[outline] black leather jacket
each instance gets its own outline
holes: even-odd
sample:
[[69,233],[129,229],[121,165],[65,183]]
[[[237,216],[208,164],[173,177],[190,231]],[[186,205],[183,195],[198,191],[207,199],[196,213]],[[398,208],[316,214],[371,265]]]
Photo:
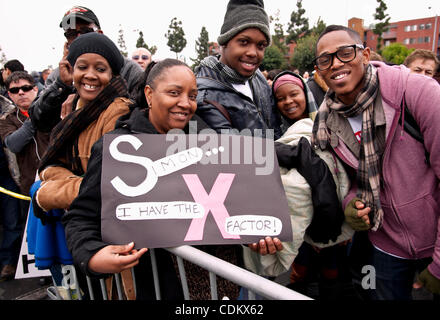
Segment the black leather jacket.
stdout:
[[[261,129],[264,137],[267,129],[274,129],[274,135],[276,140],[282,135],[280,127],[281,121],[279,114],[276,111],[271,89],[261,72],[257,71],[254,77],[249,80],[255,101],[234,89],[232,85],[225,80],[217,73],[213,70],[207,67],[200,67],[197,71],[197,82],[199,93],[197,99],[198,108],[197,113],[208,125],[219,133],[224,129],[229,130],[236,129],[240,131],[244,129],[250,129],[255,136],[259,135],[258,133],[254,134],[255,129]],[[213,105],[205,100],[217,102],[225,108],[229,114],[231,121],[230,123],[221,112]]]

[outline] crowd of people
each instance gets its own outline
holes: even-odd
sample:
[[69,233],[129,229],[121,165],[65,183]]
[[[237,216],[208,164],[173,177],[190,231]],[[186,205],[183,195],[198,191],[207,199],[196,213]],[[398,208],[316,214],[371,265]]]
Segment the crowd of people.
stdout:
[[[146,48],[135,48],[130,58],[124,58],[114,43],[104,34],[97,16],[88,8],[75,6],[64,15],[60,24],[66,38],[63,54],[57,68],[29,74],[18,60],[9,60],[1,70],[4,89],[0,96],[0,187],[30,197],[30,202],[0,192],[3,237],[0,249],[1,279],[6,280],[14,277],[24,225],[28,218],[28,251],[36,255],[36,267],[50,270],[57,287],[62,283],[61,265],[70,262],[78,271],[80,285],[87,299],[86,275],[95,279],[121,272],[126,299],[151,300],[155,298],[150,251],[146,248],[136,248],[134,243],[111,245],[101,239],[101,184],[103,137],[106,133],[127,134],[136,133],[165,134],[174,128],[189,133],[189,121],[196,121],[198,131],[208,127],[219,133],[237,134],[247,128],[255,136],[273,139],[290,213],[293,241],[286,242],[268,236],[253,244],[202,246],[202,250],[270,279],[290,271],[290,288],[308,295],[312,284],[319,283],[318,300],[347,299],[347,289],[352,298],[364,300],[411,300],[413,288],[425,287],[437,300],[440,293],[440,152],[440,131],[436,125],[440,120],[439,59],[429,50],[416,50],[407,57],[403,65],[390,65],[366,46],[355,31],[340,25],[329,25],[319,37],[315,49],[314,69],[299,75],[298,70],[260,70],[266,48],[271,44],[269,19],[262,0],[229,0],[218,40],[220,55],[206,57],[194,71],[181,61],[174,59],[155,60]],[[175,256],[159,248],[156,252],[162,299],[183,299]],[[188,264],[187,275],[192,299],[209,299],[208,275],[195,265]],[[233,299],[244,298],[244,289],[225,281],[218,286],[222,295]],[[35,229],[48,234],[56,229],[57,241],[40,243],[35,237]],[[369,265],[375,269],[374,286],[365,288],[363,267]]]

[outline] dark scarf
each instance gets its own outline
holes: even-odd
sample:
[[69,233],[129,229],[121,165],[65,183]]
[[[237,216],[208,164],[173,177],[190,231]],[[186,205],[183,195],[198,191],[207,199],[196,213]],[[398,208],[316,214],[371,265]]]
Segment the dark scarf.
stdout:
[[217,72],[228,82],[232,84],[243,84],[254,77],[255,73],[250,77],[244,77],[237,72],[233,69],[219,61],[219,58],[214,56],[210,56],[201,61],[200,67],[207,67]]
[[109,83],[95,99],[83,107],[71,113],[59,123],[52,131],[49,145],[47,150],[40,163],[39,173],[48,166],[53,164],[60,165],[60,159],[67,161],[62,166],[71,166],[68,169],[72,170],[75,174],[80,175],[84,174],[79,158],[73,153],[77,153],[77,140],[80,134],[92,123],[97,120],[101,113],[118,97],[128,97],[127,85],[125,80],[119,76],[114,76]]
[[379,137],[378,134],[384,134],[384,131],[375,131],[374,104],[379,88],[379,83],[377,73],[377,69],[371,65],[368,65],[365,75],[365,83],[363,88],[357,97],[354,105],[345,105],[337,99],[334,91],[330,89],[325,96],[326,103],[321,106],[314,123],[312,140],[314,145],[319,146],[322,150],[326,149],[330,136],[326,123],[330,110],[346,118],[355,117],[362,114],[362,132],[361,145],[359,157],[359,165],[357,173],[357,180],[358,186],[357,197],[363,200],[366,206],[372,208],[372,226],[371,230],[376,231],[380,226],[383,220],[383,212],[380,202],[380,186],[381,164],[381,156],[383,152],[385,137]]

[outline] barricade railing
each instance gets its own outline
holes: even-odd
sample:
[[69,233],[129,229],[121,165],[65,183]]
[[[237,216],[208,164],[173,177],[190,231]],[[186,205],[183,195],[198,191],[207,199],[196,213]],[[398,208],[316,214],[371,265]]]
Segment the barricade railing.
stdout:
[[[240,286],[240,287],[248,289],[248,300],[255,300],[256,295],[269,300],[312,300],[311,298],[294,291],[280,284],[270,280],[223,260],[213,256],[193,247],[185,245],[177,247],[165,249],[176,256],[185,301],[190,299],[189,289],[183,259],[203,268],[209,272],[211,296],[211,300],[218,300],[217,285],[217,276],[219,276]],[[156,297],[157,300],[161,300],[160,286],[156,258],[154,249],[150,249],[152,267]],[[115,274],[115,280],[119,301],[124,299],[121,287],[121,280],[119,274]],[[104,279],[100,279],[102,299],[108,301],[107,287]],[[58,288],[55,286],[48,289],[48,294],[50,298],[56,300],[60,299],[61,294],[52,292]],[[87,277],[88,290],[91,300],[95,300],[95,294],[91,285],[90,278]],[[73,298],[68,289],[67,299],[69,300]],[[133,278],[135,282],[133,269],[132,271]]]

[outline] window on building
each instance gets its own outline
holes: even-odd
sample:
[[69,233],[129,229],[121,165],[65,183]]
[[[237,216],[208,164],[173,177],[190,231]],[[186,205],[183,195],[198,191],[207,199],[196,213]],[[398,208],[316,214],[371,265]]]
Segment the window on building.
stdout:
[[417,25],[414,25],[411,27],[411,31],[417,31]]
[[405,32],[407,32],[411,31],[411,26],[405,26],[404,29]]
[[425,43],[430,43],[430,37],[429,36],[427,37],[424,38]]
[[425,29],[431,29],[432,25],[431,23],[427,23],[425,27]]
[[418,43],[424,43],[425,40],[424,37],[419,37],[418,39]]
[[420,24],[419,27],[420,30],[424,30],[425,29],[425,25],[424,24]]
[[410,38],[410,44],[415,44],[416,43],[416,39],[414,38]]
[[404,39],[404,44],[409,44],[410,43],[410,39],[409,38],[405,38],[407,39]]

